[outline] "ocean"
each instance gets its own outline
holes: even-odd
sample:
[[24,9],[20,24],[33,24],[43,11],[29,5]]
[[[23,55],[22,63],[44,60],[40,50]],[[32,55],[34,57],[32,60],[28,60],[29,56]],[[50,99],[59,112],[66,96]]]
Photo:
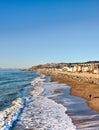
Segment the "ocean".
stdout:
[[[22,103],[21,99],[22,101],[24,97],[28,97],[30,94],[31,89],[32,89],[30,85],[30,81],[34,78],[35,78],[40,75],[39,74],[35,72],[23,71],[11,69],[0,69],[0,130],[2,129],[6,129],[7,126],[9,130],[9,127],[13,125],[14,120],[17,120],[15,119],[10,119],[13,118],[9,116],[13,116],[13,115],[18,112],[18,107],[21,108],[22,106],[21,101]],[[20,102],[17,106],[16,103],[17,103]],[[8,117],[6,116],[9,115]],[[10,121],[13,120],[12,122]],[[18,106],[19,105],[21,106]]]
[[1,69],[0,72],[0,130],[99,130],[99,113],[96,112],[90,109],[87,105],[85,100],[79,97],[72,96],[69,94],[70,88],[70,87],[65,84],[60,84],[57,82],[51,82],[51,77],[47,76],[47,77],[44,75],[37,72],[14,70],[11,69],[7,70]]

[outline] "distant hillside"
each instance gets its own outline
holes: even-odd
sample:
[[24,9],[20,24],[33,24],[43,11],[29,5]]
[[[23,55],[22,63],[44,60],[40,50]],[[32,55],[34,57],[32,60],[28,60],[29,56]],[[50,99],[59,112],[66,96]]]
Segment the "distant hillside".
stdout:
[[99,63],[99,61],[87,61],[89,62],[84,62],[87,63]]
[[88,61],[86,62],[82,62],[68,63],[52,63],[42,64],[35,66],[33,66],[28,69],[28,70],[32,71],[30,70],[35,70],[43,68],[56,68],[60,69],[66,66],[70,66],[76,64],[90,64],[94,63],[92,64],[99,63],[99,61]]

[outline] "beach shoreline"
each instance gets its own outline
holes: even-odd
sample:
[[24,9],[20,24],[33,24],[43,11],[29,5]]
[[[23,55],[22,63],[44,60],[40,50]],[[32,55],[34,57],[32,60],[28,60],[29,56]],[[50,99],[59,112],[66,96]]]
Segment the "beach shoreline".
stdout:
[[[60,83],[64,83],[70,86],[71,87],[70,92],[70,94],[74,96],[78,96],[83,98],[86,99],[86,102],[90,108],[98,112],[99,112],[99,85],[94,83],[93,84],[94,79],[98,81],[98,75],[82,74],[82,75],[80,74],[82,76],[80,77],[79,74],[76,73],[77,74],[71,73],[73,74],[67,73],[62,73],[57,71],[57,74],[56,71],[49,71],[45,69],[41,69],[43,70],[37,70],[40,72],[46,75],[50,75],[51,77],[51,81],[58,81]],[[91,76],[91,81],[93,82],[90,82],[82,79],[90,79]],[[83,78],[81,78],[81,77],[85,77]]]

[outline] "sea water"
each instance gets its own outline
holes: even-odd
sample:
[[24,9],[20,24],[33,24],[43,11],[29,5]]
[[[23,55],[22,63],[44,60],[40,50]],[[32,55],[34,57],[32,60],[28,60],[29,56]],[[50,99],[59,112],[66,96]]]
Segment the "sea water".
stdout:
[[79,97],[73,96],[70,95],[70,88],[69,86],[65,84],[61,84],[57,82],[50,82],[50,77],[46,77],[43,75],[42,75],[32,80],[31,84],[34,89],[35,90],[31,91],[32,98],[30,98],[30,101],[29,99],[26,107],[25,107],[15,130],[22,130],[26,129],[33,130],[99,130],[99,113],[94,111],[87,106],[86,100],[83,99]]
[[[43,95],[44,90],[44,86],[47,85],[48,81],[46,77],[43,75],[36,72],[32,72],[16,70],[0,70],[0,92],[1,90],[0,99],[0,104],[1,102],[0,109],[0,130],[9,130],[13,129],[22,130],[30,129],[37,130],[76,130],[76,126],[73,124],[71,118],[66,114],[67,108],[62,105],[57,103],[53,100],[48,98],[48,97]],[[32,81],[31,83],[29,82]]]
[[73,96],[69,95],[70,87],[64,84],[60,84],[57,82],[50,82],[50,77],[47,77],[41,74],[36,72],[32,72],[16,70],[1,70],[0,73],[0,101],[1,105],[0,106],[0,130],[77,130],[99,130],[99,114],[89,108],[84,100],[78,97]]
[[[22,130],[26,129],[36,130],[76,130],[76,127],[72,122],[71,118],[67,115],[66,110],[67,112],[67,108],[65,107],[61,104],[57,103],[53,100],[49,98],[48,97],[49,93],[52,94],[54,92],[52,87],[52,91],[51,89],[47,89],[49,84],[54,84],[50,82],[49,83],[47,79],[44,75],[40,75],[40,77],[35,78],[31,83],[31,84],[34,89],[35,90],[31,91],[31,97],[27,99],[27,103],[25,108],[24,109],[19,121],[17,124],[17,127],[16,125],[15,130]],[[45,93],[47,94],[44,94]]]
[[34,78],[38,76],[38,73],[34,72],[24,71],[9,69],[0,69],[0,130],[6,130],[13,126],[14,121],[16,120],[24,107],[26,97],[28,97],[28,94],[29,96],[31,90],[30,81]]

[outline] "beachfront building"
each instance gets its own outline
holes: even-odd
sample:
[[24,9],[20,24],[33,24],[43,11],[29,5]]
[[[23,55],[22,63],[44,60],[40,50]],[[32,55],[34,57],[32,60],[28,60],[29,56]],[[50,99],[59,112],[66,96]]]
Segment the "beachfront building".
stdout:
[[99,73],[99,64],[91,63],[89,64],[82,64],[78,65],[81,66],[80,70],[81,68],[81,72],[85,72],[94,73]]
[[92,63],[88,64],[90,63],[83,64],[85,63],[81,64],[71,64],[67,65],[61,69],[64,71],[71,72],[85,72],[97,74],[96,73],[98,74],[99,72],[99,62],[98,64]]
[[89,66],[83,66],[82,68],[82,72],[88,72],[89,70]]
[[81,72],[82,70],[82,66],[80,65],[78,65],[78,72]]
[[73,68],[73,72],[80,72],[82,70],[82,66],[80,65],[74,65]]
[[74,65],[73,70],[73,72],[77,72],[77,65]]
[[95,74],[99,74],[99,64],[94,64],[93,74],[94,73]]
[[73,72],[73,67],[71,66],[65,66],[67,67],[63,67],[62,70],[65,71],[69,72]]
[[99,69],[94,69],[93,72],[95,74],[99,74]]
[[30,68],[28,69],[31,70],[46,69],[50,71],[59,71],[68,72],[72,72],[76,73],[76,72],[80,73],[83,72],[81,73],[87,72],[88,73],[99,74],[99,62],[90,62],[86,63],[57,63],[59,64],[54,63],[50,63],[42,65],[33,66]]

